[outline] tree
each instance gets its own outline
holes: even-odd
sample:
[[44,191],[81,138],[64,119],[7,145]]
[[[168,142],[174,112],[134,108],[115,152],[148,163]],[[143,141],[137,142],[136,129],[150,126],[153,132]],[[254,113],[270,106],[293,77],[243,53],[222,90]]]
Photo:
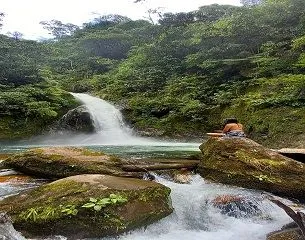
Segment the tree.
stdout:
[[23,36],[23,33],[16,31],[12,32],[8,32],[7,35],[12,37],[12,38],[16,40],[20,40]]
[[108,15],[101,15],[95,18],[90,22],[88,23],[84,23],[84,28],[89,29],[102,29],[107,28],[119,24],[126,23],[131,21],[131,19],[125,16],[120,15],[116,14],[110,14]]
[[149,15],[148,16],[143,18],[147,19],[151,24],[155,24],[154,18],[162,18],[162,13],[161,8],[156,8],[154,9],[149,9],[145,12]]
[[195,21],[194,14],[191,12],[187,13],[181,12],[179,13],[174,13],[176,14],[170,13],[166,13],[160,18],[159,23],[162,25],[168,25],[166,26],[172,25],[176,26],[189,24]]
[[205,22],[215,22],[220,19],[225,17],[229,17],[233,15],[233,13],[237,12],[239,9],[239,7],[235,6],[227,5],[223,5],[213,4],[211,5],[203,6],[199,8],[200,9],[194,12],[196,21]]
[[72,34],[77,30],[80,28],[76,25],[69,23],[65,24],[58,20],[52,19],[54,20],[48,21],[41,21],[40,24],[43,25],[43,28],[51,32],[48,33],[54,36],[58,39],[63,37],[68,36]]
[[263,2],[261,1],[263,0],[240,0],[241,3],[245,6],[250,6],[257,5]]
[[0,12],[0,30],[3,24],[2,23],[4,15],[5,17],[4,13]]

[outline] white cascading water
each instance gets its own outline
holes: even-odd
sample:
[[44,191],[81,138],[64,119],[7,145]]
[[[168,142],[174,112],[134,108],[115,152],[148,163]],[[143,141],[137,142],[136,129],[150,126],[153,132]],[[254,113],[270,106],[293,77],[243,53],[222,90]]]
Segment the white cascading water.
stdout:
[[[168,186],[171,190],[171,196],[174,212],[167,217],[159,221],[144,228],[138,229],[114,238],[100,238],[104,240],[194,240],[198,239],[203,240],[265,240],[268,233],[278,230],[285,224],[292,221],[284,212],[284,211],[269,201],[262,195],[260,191],[256,191],[207,182],[198,175],[194,175],[190,184],[179,184],[160,177],[156,175],[156,180],[162,184]],[[246,218],[241,217],[237,218],[222,214],[220,210],[214,207],[211,201],[221,195],[230,195],[239,196],[250,200],[256,204],[261,214]],[[8,196],[12,194],[16,194],[14,185],[17,183],[0,183],[1,189],[5,189],[2,196]],[[0,225],[0,240],[1,238],[1,227],[6,234],[12,232],[13,239],[20,240],[25,240],[9,225]],[[46,240],[67,239],[63,237],[49,238]],[[20,192],[24,186],[18,186]],[[289,201],[283,199],[281,200],[289,204]],[[29,189],[34,186],[28,186]]]
[[125,142],[129,140],[135,140],[132,134],[132,130],[125,125],[123,119],[122,115],[119,110],[109,103],[99,98],[91,96],[87,94],[79,93],[71,93],[73,96],[87,107],[90,113],[93,120],[95,129],[97,132],[88,139],[85,140],[89,141],[103,143],[120,143]]
[[96,133],[92,134],[78,134],[68,135],[65,133],[61,136],[55,136],[57,137],[49,136],[39,140],[39,144],[44,145],[86,145],[84,146],[93,145],[113,145],[117,146],[122,145],[134,145],[157,146],[179,146],[179,145],[187,147],[187,145],[198,148],[198,143],[194,144],[190,143],[178,143],[159,141],[143,137],[136,136],[131,129],[125,124],[121,112],[116,107],[104,100],[82,93],[71,93],[76,99],[86,106],[94,122]]
[[[236,188],[214,183],[208,183],[198,175],[194,175],[190,184],[180,184],[157,177],[157,181],[171,188],[171,195],[174,212],[169,216],[143,229],[133,231],[114,239],[125,240],[205,240],[265,240],[267,234],[273,231],[278,230],[285,224],[291,221],[284,211],[270,202],[258,191],[253,191],[241,188]],[[230,194],[240,196],[252,200],[261,211],[261,215],[255,216],[248,218],[239,218],[231,217],[221,213],[220,210],[214,207],[211,201],[218,196]],[[107,240],[114,240],[112,237]]]
[[63,133],[62,135],[50,136],[43,137],[43,138],[38,140],[41,145],[110,145],[140,145],[145,142],[145,138],[141,138],[133,136],[133,131],[129,127],[125,125],[123,120],[122,115],[119,110],[105,100],[82,93],[71,93],[76,99],[86,106],[90,114],[93,121],[96,133],[90,134],[79,134]]

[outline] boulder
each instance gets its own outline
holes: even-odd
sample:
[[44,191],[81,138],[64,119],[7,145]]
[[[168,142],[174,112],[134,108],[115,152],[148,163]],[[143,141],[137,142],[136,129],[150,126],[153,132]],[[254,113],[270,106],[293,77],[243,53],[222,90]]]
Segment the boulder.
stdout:
[[190,171],[186,168],[182,168],[179,170],[177,170],[173,172],[173,178],[174,182],[182,184],[187,184],[191,182],[192,181],[192,177],[193,175],[191,171]]
[[302,237],[300,229],[296,228],[291,228],[293,229],[286,229],[270,233],[269,235],[268,233],[266,240],[304,240],[305,238],[303,237]]
[[0,212],[0,239],[5,240],[26,240],[20,233],[15,230],[12,224],[12,222],[8,215],[4,212]]
[[305,149],[288,148],[284,148],[277,150],[278,154],[279,152],[280,154],[293,159],[297,161],[299,161],[305,163]]
[[239,218],[263,217],[263,213],[260,209],[259,206],[255,200],[256,199],[250,199],[245,197],[233,195],[220,195],[213,199],[211,202],[214,207],[220,209],[221,213],[232,217]]
[[121,165],[129,163],[128,162],[115,156],[107,155],[101,152],[92,151],[84,148],[62,147],[47,147],[45,148],[41,148],[31,149],[25,152],[11,156],[11,157],[4,161],[4,166],[8,168],[12,168],[20,172],[30,175],[46,178],[55,179],[82,174],[105,174],[117,176],[136,177],[142,178],[144,174],[140,172],[130,173],[126,172],[121,169]]
[[26,237],[39,237],[55,235],[62,235],[72,239],[103,237],[111,235],[115,235],[139,227],[145,226],[158,220],[172,213],[173,210],[170,201],[170,189],[156,182],[148,181],[132,178],[124,178],[105,175],[93,174],[79,175],[66,178],[44,185],[32,190],[9,197],[0,202],[0,211],[7,212],[12,219],[16,230],[21,232]]
[[58,122],[55,128],[55,130],[63,130],[77,132],[91,133],[95,131],[94,123],[90,113],[86,106],[85,105],[81,105],[76,108],[73,109],[68,111]]
[[266,148],[255,142],[246,138],[210,138],[199,147],[203,154],[203,157],[198,166],[198,170],[201,176],[205,178],[226,184],[230,184],[247,188],[263,190],[279,195],[287,197],[296,198],[304,201],[305,191],[305,164],[296,161],[281,155],[276,152]]

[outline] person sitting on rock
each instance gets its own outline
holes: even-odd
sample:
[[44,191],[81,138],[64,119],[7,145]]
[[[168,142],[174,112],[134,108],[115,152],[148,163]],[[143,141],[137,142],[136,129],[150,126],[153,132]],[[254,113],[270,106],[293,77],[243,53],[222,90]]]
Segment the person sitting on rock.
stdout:
[[228,118],[224,120],[224,127],[222,131],[223,134],[226,134],[223,136],[228,137],[246,137],[246,136],[243,130],[243,125],[239,123],[237,119],[235,118]]

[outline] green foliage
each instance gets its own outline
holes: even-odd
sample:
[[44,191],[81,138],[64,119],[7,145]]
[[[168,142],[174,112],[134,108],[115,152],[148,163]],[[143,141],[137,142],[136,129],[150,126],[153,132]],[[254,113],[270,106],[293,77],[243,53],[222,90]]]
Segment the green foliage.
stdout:
[[56,38],[60,38],[71,35],[73,33],[79,29],[79,27],[73,24],[69,23],[65,24],[58,20],[52,19],[54,20],[48,21],[41,21],[40,23],[43,27],[45,29],[49,31],[51,35],[52,35]]
[[61,206],[61,213],[66,214],[64,215],[70,216],[70,215],[74,216],[78,214],[78,210],[77,210],[75,205],[69,204],[70,205]]
[[[258,132],[263,132],[266,127],[262,116],[256,116],[258,112],[276,108],[300,109],[304,107],[305,41],[305,0],[268,0],[255,4],[259,1],[244,1],[245,5],[241,7],[215,4],[201,7],[196,11],[185,13],[165,13],[157,26],[143,20],[133,21],[124,16],[116,15],[101,16],[86,24],[68,37],[60,38],[56,41],[48,41],[41,43],[30,41],[17,41],[0,35],[1,50],[0,63],[0,111],[4,117],[1,131],[6,132],[8,118],[18,119],[22,118],[24,122],[36,118],[47,124],[52,122],[60,116],[62,111],[73,105],[65,92],[60,92],[60,88],[77,92],[93,92],[103,98],[122,105],[124,114],[128,122],[140,130],[151,130],[161,135],[174,136],[202,134],[220,127],[221,117],[230,112],[239,114],[238,107],[251,113],[253,117],[242,117],[246,126],[264,122],[262,129],[256,128]],[[274,137],[279,129],[273,128],[272,133]],[[62,23],[53,21],[60,27]],[[15,125],[20,125],[17,119]]]
[[44,83],[32,85],[25,85],[15,88],[7,87],[3,87],[3,89],[0,93],[0,112],[1,116],[0,123],[0,139],[10,139],[30,136],[33,134],[38,134],[41,130],[45,129],[47,125],[58,119],[60,117],[69,109],[77,106],[77,103],[71,95],[65,91],[62,90],[51,82],[44,82]]
[[28,210],[26,214],[25,219],[26,220],[31,220],[35,222],[37,219],[38,213],[36,209],[35,208],[31,208],[29,209]]
[[44,52],[40,44],[33,41],[19,40],[17,41],[0,34],[0,52],[1,50],[0,59],[0,84],[20,86],[21,85],[40,82],[43,80],[39,73],[39,60],[44,58]]
[[112,205],[124,203],[128,201],[127,198],[120,196],[122,195],[110,194],[109,197],[105,198],[98,199],[94,198],[90,198],[88,202],[81,206],[84,208],[91,208],[96,211],[98,212],[109,205]]
[[2,26],[3,17],[6,15],[2,12],[0,12],[0,30]]

